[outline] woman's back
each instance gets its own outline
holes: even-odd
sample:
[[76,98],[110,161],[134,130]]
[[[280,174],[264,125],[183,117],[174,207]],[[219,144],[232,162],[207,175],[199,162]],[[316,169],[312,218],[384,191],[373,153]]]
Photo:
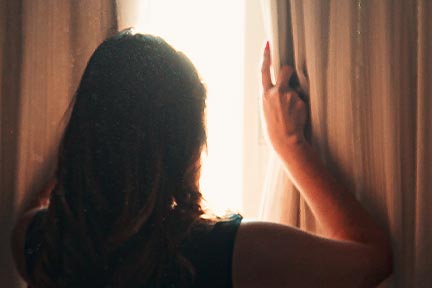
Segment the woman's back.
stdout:
[[[241,222],[242,218],[238,213],[217,222],[203,222],[194,226],[189,235],[181,244],[179,248],[183,256],[189,260],[194,269],[194,278],[192,287],[232,287],[232,259],[233,249],[236,233]],[[24,250],[27,275],[32,275],[38,257],[40,257],[43,246],[44,221],[47,211],[44,209],[37,212],[33,217],[27,229]],[[117,252],[108,263],[102,263],[106,268],[105,275],[94,275],[99,283],[99,285],[108,286],[110,278],[109,277],[117,268],[117,266],[122,264],[122,260],[135,253],[141,239],[146,237],[144,230],[124,244]],[[176,281],[175,271],[167,271],[163,281],[163,287],[178,287]],[[88,279],[88,287],[94,287],[94,280]]]

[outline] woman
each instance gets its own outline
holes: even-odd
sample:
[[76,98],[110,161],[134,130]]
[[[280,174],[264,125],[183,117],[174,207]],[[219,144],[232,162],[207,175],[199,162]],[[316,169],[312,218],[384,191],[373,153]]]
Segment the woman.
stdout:
[[288,226],[263,222],[241,222],[241,216],[207,219],[200,205],[201,197],[198,184],[201,152],[206,143],[204,114],[206,93],[195,69],[188,59],[159,38],[125,31],[101,44],[90,59],[75,96],[70,118],[60,146],[56,177],[48,207],[37,206],[24,213],[16,225],[13,236],[13,248],[18,270],[32,287],[373,287],[391,273],[391,248],[386,236],[349,192],[329,174],[305,139],[303,133],[306,120],[306,106],[288,85],[293,69],[284,66],[274,86],[270,76],[270,54],[268,44],[265,49],[262,70],[263,97],[262,104],[268,138],[285,165],[287,172],[319,220],[324,234],[319,237]]

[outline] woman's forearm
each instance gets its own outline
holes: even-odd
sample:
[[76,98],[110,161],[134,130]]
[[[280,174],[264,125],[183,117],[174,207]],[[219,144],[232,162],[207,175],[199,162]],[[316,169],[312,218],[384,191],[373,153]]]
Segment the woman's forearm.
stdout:
[[292,141],[277,151],[284,163],[287,171],[291,179],[302,195],[321,225],[324,236],[334,239],[355,241],[364,243],[374,241],[380,241],[384,234],[378,226],[351,193],[338,181],[328,171],[310,145],[305,141]]

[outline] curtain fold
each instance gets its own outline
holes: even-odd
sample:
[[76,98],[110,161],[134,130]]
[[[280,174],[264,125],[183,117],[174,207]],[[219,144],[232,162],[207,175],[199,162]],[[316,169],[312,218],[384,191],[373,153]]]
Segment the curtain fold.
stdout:
[[[394,251],[395,274],[379,287],[432,287],[432,223],[432,170],[430,166],[432,159],[432,52],[432,3],[426,0],[406,1],[370,1],[366,0],[346,1],[283,0],[279,1],[263,1],[270,29],[272,39],[280,38],[272,43],[279,46],[272,52],[282,54],[273,63],[277,69],[280,64],[294,64],[302,90],[308,93],[312,131],[312,144],[331,171],[351,190],[383,228],[391,233]],[[319,226],[306,204],[289,181],[278,160],[274,158],[266,179],[262,212],[263,219],[294,225],[306,230],[319,233]],[[283,26],[282,16],[291,21],[291,35]],[[292,42],[293,50],[286,49],[285,39]],[[289,63],[290,56],[282,55],[292,53],[293,63]]]
[[94,50],[103,40],[117,30],[117,6],[114,0],[85,1],[49,0],[25,0],[15,1],[1,0],[1,27],[0,64],[2,68],[0,76],[1,89],[0,100],[1,105],[0,146],[1,154],[0,229],[6,233],[0,233],[0,284],[5,287],[21,287],[22,283],[15,273],[10,251],[10,232],[18,210],[31,194],[47,182],[54,169],[58,142],[63,131],[63,125],[67,118],[65,113],[77,86],[87,61]]
[[[19,99],[14,95],[19,95],[21,90],[18,80],[21,70],[21,46],[22,41],[21,37],[17,37],[21,31],[21,24],[19,16],[21,9],[21,5],[20,1],[10,1],[0,0],[0,63],[1,67],[0,76],[0,171],[0,228],[3,233],[0,233],[0,267],[2,267],[0,274],[0,283],[7,287],[16,287],[18,282],[15,276],[14,268],[11,259],[9,232],[12,226],[14,210],[13,206],[14,202],[14,191],[16,190],[17,162],[17,149],[18,113]],[[10,95],[8,98],[4,95]]]

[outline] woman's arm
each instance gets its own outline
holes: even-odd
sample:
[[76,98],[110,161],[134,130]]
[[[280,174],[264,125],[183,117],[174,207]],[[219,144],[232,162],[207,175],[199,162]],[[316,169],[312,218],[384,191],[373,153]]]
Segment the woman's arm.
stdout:
[[56,184],[56,180],[54,179],[47,183],[43,189],[32,195],[27,205],[26,204],[14,226],[11,237],[11,245],[12,253],[15,263],[17,270],[22,277],[28,282],[28,278],[24,251],[25,245],[26,234],[28,226],[31,222],[35,214],[40,210],[48,207],[49,203],[49,199],[52,191]]
[[24,210],[23,214],[27,211],[32,210],[36,208],[44,208],[48,207],[51,193],[54,188],[56,184],[56,179],[52,178],[42,189],[38,191],[33,195],[31,195],[28,204],[24,206],[23,212]]
[[303,140],[295,143],[285,143],[286,147],[279,150],[278,154],[283,161],[287,172],[290,178],[302,195],[321,226],[323,236],[331,239],[340,240],[345,240],[379,245],[384,243],[385,235],[382,230],[374,221],[367,212],[347,189],[339,182],[335,178],[326,168],[310,145]]
[[324,238],[313,235],[288,226],[259,222],[244,223],[240,226],[234,250],[233,275],[236,287],[258,287],[264,285],[275,287],[367,287],[377,284],[391,273],[391,251],[389,241],[384,233],[350,192],[330,174],[312,148],[305,140],[303,132],[307,116],[305,104],[294,91],[289,90],[288,83],[293,71],[288,67],[282,68],[276,84],[272,84],[270,73],[270,53],[267,45],[265,50],[262,71],[264,93],[262,103],[268,137],[274,149],[284,163],[287,173],[306,201],[321,225]]
[[27,229],[33,218],[42,208],[38,207],[26,211],[18,220],[14,226],[11,237],[11,246],[13,258],[14,258],[15,266],[20,275],[24,279],[28,282],[27,267],[25,253],[25,241],[26,237]]

